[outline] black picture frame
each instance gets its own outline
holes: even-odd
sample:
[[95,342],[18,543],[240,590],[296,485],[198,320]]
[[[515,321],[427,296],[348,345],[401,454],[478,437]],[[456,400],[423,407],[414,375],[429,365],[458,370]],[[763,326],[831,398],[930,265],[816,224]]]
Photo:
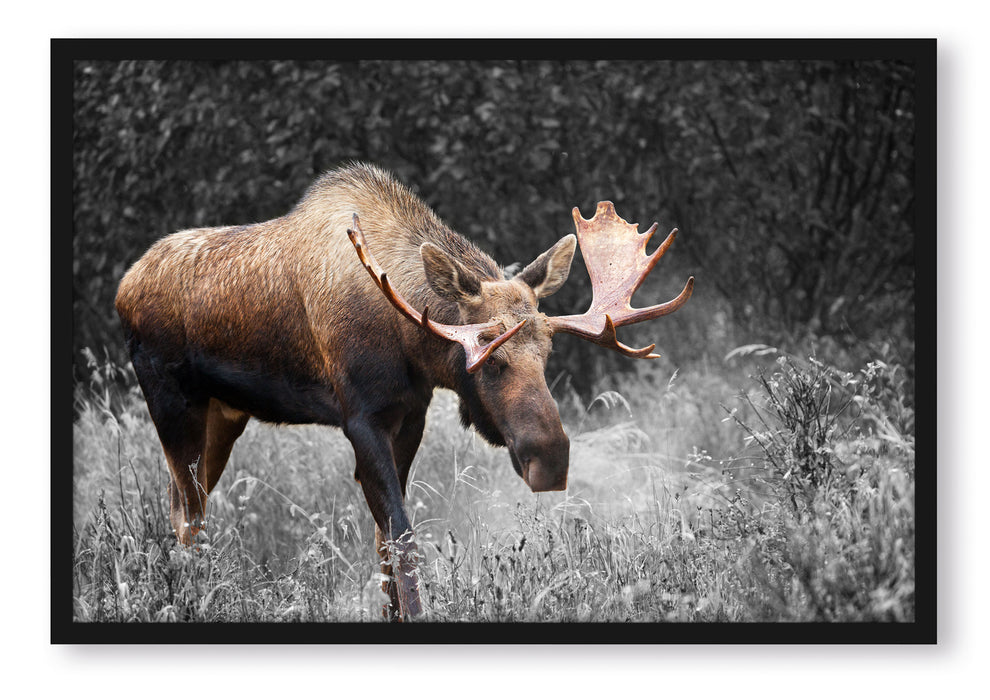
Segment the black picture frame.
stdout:
[[[936,158],[936,41],[932,39],[857,40],[836,39],[750,40],[475,40],[289,40],[53,39],[51,43],[52,389],[52,487],[51,642],[58,644],[182,644],[193,638],[199,643],[247,644],[474,643],[579,644],[584,643],[823,644],[932,644],[936,642],[936,388],[935,384]],[[331,60],[384,59],[481,60],[507,58],[552,60],[625,59],[713,60],[896,59],[912,62],[916,69],[916,215],[915,238],[916,282],[916,461],[926,467],[917,471],[916,620],[908,623],[682,624],[561,623],[461,624],[429,623],[383,627],[360,623],[308,624],[197,623],[139,624],[80,623],[72,621],[72,479],[66,466],[72,464],[72,326],[73,134],[73,62],[81,60],[168,59],[218,60],[327,59]]]

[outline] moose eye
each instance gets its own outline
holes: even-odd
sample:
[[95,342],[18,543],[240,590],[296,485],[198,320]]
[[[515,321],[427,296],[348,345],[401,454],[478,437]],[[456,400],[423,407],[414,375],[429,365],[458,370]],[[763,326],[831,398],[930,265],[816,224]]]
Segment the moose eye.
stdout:
[[484,368],[486,374],[493,377],[499,375],[504,367],[505,363],[501,358],[498,358],[493,355],[488,358],[485,363]]

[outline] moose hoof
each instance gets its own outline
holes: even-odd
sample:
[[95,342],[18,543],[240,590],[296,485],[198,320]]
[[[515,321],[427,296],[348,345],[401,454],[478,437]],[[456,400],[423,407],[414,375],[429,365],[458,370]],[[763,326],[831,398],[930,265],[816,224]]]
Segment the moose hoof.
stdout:
[[398,619],[401,621],[410,621],[417,617],[421,616],[423,612],[418,589],[418,581],[415,572],[399,572],[396,583],[398,591],[400,613]]
[[196,517],[191,522],[181,519],[178,523],[173,522],[173,530],[178,540],[182,545],[189,546],[193,544],[195,536],[205,528],[206,524],[205,518]]

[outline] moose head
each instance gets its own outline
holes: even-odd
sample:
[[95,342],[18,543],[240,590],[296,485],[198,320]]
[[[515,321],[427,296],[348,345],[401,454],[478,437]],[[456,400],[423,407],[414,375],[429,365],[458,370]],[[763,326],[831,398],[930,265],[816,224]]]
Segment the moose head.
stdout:
[[[568,235],[509,280],[479,279],[469,268],[431,242],[421,244],[420,253],[429,286],[441,298],[457,305],[461,323],[448,325],[430,319],[428,306],[419,312],[395,290],[366,243],[357,213],[347,232],[359,258],[386,299],[409,320],[432,334],[463,347],[465,360],[459,388],[462,422],[475,427],[491,444],[507,446],[514,469],[534,492],[566,489],[570,445],[544,376],[554,334],[564,331],[633,358],[657,358],[654,344],[636,350],[617,341],[616,328],[668,315],[681,307],[691,296],[695,279],[691,276],[680,294],[669,302],[638,309],[632,307],[631,298],[672,243],[678,230],[674,229],[652,255],[646,253],[646,246],[658,227],[656,222],[644,233],[618,216],[611,201],[600,202],[591,220],[584,219],[576,206],[572,212],[577,235]],[[579,315],[548,316],[538,311],[538,300],[557,291],[567,279],[576,245],[580,246],[592,282],[593,296],[589,310]]]

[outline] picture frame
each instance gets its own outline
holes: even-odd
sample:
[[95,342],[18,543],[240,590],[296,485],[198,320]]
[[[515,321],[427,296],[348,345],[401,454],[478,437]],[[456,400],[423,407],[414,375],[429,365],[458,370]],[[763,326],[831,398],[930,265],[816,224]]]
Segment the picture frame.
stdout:
[[[752,644],[931,644],[936,642],[936,534],[935,381],[935,97],[936,41],[928,40],[528,40],[91,40],[54,39],[52,48],[52,642],[58,644],[185,643],[194,638],[200,643],[357,644],[361,643],[650,644],[657,643]],[[529,62],[660,61],[703,62],[900,61],[912,68],[915,132],[913,159],[914,363],[915,461],[927,466],[911,476],[915,481],[914,620],[905,622],[577,622],[422,622],[381,627],[369,622],[164,622],[79,622],[74,619],[73,561],[78,555],[78,527],[73,525],[74,485],[64,467],[74,463],[75,390],[80,378],[70,367],[79,366],[77,336],[83,329],[73,307],[79,295],[73,239],[78,234],[76,214],[81,205],[77,185],[76,65],[82,62],[137,61],[235,61],[268,62],[284,60],[337,62],[370,61],[492,62],[506,60]],[[629,216],[648,218],[657,215],[647,211]],[[542,239],[547,248],[556,238]]]

